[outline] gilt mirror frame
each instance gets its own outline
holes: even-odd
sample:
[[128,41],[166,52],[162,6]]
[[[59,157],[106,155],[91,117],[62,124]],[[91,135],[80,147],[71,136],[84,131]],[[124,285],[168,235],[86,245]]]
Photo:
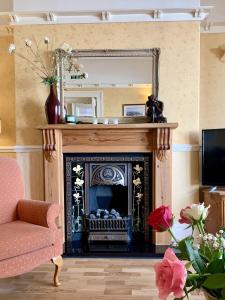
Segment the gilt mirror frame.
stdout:
[[148,49],[110,49],[88,50],[73,50],[70,52],[66,52],[61,49],[56,49],[55,52],[57,59],[57,75],[59,78],[59,82],[57,86],[57,90],[59,98],[60,104],[60,110],[61,120],[63,121],[65,120],[64,109],[64,92],[63,79],[64,73],[63,75],[64,70],[63,66],[64,62],[67,57],[74,57],[78,58],[89,57],[152,57],[152,89],[153,95],[155,95],[158,99],[159,83],[159,64],[160,48],[150,48]]

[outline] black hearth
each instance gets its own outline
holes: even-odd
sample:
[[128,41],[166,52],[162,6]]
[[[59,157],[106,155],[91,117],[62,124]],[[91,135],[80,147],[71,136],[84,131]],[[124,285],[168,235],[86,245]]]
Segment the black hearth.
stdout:
[[66,235],[66,255],[74,255],[96,253],[135,252],[137,248],[142,249],[151,246],[151,233],[149,228],[146,224],[146,220],[147,216],[151,210],[151,191],[152,187],[151,172],[152,159],[151,155],[141,154],[124,154],[118,154],[64,154],[65,186],[65,213]]

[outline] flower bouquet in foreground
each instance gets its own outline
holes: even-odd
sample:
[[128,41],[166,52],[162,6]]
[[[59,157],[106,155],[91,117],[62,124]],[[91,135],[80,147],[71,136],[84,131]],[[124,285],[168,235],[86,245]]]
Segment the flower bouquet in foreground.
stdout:
[[171,234],[173,241],[171,247],[166,250],[163,260],[155,265],[156,279],[156,284],[159,291],[159,299],[166,300],[172,292],[176,299],[184,299],[189,296],[189,293],[196,289],[201,289],[208,298],[206,299],[216,299],[225,300],[225,233],[223,229],[214,235],[210,233],[206,233],[204,227],[204,222],[208,214],[208,207],[205,207],[204,204],[193,204],[181,210],[179,222],[182,224],[187,224],[187,227],[192,228],[192,233],[197,230],[197,234],[189,236],[181,240],[177,240],[172,231],[172,227],[174,218],[169,207],[161,206],[151,213],[148,218],[148,224],[156,230],[160,232],[167,231]]

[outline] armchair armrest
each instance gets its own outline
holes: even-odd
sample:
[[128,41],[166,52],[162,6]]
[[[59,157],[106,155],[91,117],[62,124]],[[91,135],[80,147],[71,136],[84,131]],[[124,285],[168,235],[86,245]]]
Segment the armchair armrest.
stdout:
[[57,230],[57,225],[56,227],[55,221],[56,217],[58,217],[60,210],[60,206],[57,204],[42,201],[34,200],[19,200],[18,204],[17,205],[17,212],[18,218],[19,220],[38,225],[42,226],[47,227],[53,230]]

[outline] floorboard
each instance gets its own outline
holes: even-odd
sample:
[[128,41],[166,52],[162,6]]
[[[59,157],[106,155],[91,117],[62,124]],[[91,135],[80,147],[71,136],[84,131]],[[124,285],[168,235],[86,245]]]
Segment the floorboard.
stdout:
[[[75,300],[135,300],[149,300],[158,299],[157,294],[157,290],[155,287],[155,279],[153,267],[156,260],[148,259],[85,259],[65,258],[62,272],[60,277],[62,285],[56,288],[52,284],[52,279],[54,267],[50,262],[39,267],[31,272],[12,278],[0,279],[0,300]],[[196,300],[205,299],[202,295],[191,295],[190,300]]]

